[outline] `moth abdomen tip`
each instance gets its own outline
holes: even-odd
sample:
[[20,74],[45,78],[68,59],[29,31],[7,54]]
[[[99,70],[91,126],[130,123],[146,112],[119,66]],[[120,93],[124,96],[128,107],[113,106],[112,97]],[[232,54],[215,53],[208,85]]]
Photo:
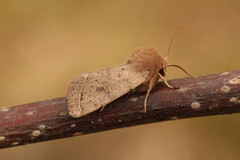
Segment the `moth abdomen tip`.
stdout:
[[82,113],[78,112],[69,111],[69,115],[73,117],[74,118],[78,118],[82,115],[80,114]]

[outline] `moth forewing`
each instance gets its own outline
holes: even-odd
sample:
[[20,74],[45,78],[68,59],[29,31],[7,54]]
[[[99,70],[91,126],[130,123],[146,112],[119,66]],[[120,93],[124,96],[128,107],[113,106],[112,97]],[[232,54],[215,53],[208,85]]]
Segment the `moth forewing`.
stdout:
[[119,65],[108,68],[103,69],[82,74],[82,75],[75,77],[68,83],[66,93],[68,105],[69,114],[74,117],[80,117],[90,113],[106,105],[125,94],[134,89],[138,86],[145,82],[145,81],[149,75],[150,71],[146,71],[136,72],[128,62],[123,64]]

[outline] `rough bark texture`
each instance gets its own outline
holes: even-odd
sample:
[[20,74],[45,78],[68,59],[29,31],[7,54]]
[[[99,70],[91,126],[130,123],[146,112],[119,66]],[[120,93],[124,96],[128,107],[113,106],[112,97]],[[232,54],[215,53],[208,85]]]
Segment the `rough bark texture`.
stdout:
[[179,87],[179,89],[168,89],[163,83],[159,83],[151,92],[148,102],[147,112],[145,115],[143,104],[146,94],[147,93],[132,93],[125,95],[112,103],[106,106],[102,113],[98,110],[90,114],[80,118],[73,118],[68,116],[66,99],[65,97],[12,107],[4,107],[0,108],[0,148],[3,148],[22,145],[29,143],[39,142],[48,140],[87,134],[118,128],[127,127],[143,124],[162,121],[204,116],[234,113],[240,112],[240,71],[235,71],[216,74],[198,77],[194,79],[190,78],[175,79],[168,81],[173,87]]

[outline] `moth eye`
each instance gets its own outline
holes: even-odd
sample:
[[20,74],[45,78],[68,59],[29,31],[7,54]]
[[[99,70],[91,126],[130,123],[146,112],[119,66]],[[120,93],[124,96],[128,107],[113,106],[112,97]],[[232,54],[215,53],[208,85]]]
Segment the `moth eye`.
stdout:
[[165,74],[164,69],[160,69],[162,70],[159,70],[159,74],[163,75],[161,76],[165,76]]

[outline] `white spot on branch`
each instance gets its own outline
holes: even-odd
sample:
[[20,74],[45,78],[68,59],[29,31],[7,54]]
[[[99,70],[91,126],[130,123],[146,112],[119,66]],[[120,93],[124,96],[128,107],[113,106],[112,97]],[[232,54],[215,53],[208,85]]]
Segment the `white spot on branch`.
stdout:
[[235,84],[240,84],[240,76],[238,76],[234,78],[228,81],[230,82],[228,83],[232,84],[237,85]]
[[133,97],[129,99],[129,101],[134,102],[135,102],[139,99],[135,97]]
[[72,128],[76,127],[76,124],[71,124],[70,128],[71,127]]
[[232,97],[232,99],[231,97],[229,101],[232,102],[237,102],[237,98],[236,97]]
[[230,91],[230,88],[226,85],[224,85],[221,89],[222,92],[226,93]]
[[188,88],[186,87],[180,87],[180,88],[176,90],[179,92],[184,92],[188,90]]
[[42,130],[46,128],[47,127],[43,124],[41,124],[40,126],[39,124],[39,129]]
[[191,107],[193,109],[199,109],[200,107],[200,103],[198,102],[192,102]]
[[11,143],[12,146],[18,145],[20,143],[16,141],[16,142]]
[[81,132],[77,132],[72,135],[74,136],[83,135],[83,133]]
[[0,142],[5,140],[5,137],[4,136],[0,136]]
[[229,72],[224,72],[220,74],[218,75],[221,76],[229,74]]
[[25,114],[28,116],[35,114],[31,111],[29,111]]
[[172,120],[177,120],[178,118],[179,117],[174,117],[176,116],[169,118]]
[[10,109],[10,107],[2,107],[1,106],[0,111],[5,112],[9,111]]
[[33,137],[37,137],[42,133],[38,130],[34,130],[32,133],[32,134]]

